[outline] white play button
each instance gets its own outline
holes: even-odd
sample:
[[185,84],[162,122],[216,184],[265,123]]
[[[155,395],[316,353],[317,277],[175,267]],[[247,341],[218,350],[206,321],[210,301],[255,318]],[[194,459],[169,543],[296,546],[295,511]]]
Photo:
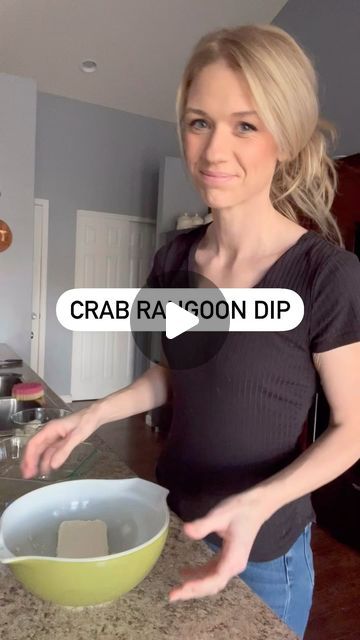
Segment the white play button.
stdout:
[[199,274],[188,270],[186,262],[186,268],[167,271],[155,269],[154,273],[139,291],[131,306],[130,323],[132,334],[137,347],[146,359],[158,363],[164,358],[172,371],[192,369],[203,365],[218,353],[228,338],[230,325],[230,313],[222,314],[221,319],[214,311],[218,309],[224,310],[227,303],[222,290],[204,276],[201,277],[201,287],[199,287]]
[[173,339],[197,325],[200,319],[193,314],[172,302],[168,302],[166,305],[166,337],[169,339]]

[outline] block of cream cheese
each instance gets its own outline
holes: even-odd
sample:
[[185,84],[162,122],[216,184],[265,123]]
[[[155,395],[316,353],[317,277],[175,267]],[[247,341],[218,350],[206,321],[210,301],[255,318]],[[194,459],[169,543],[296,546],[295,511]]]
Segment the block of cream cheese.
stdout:
[[64,521],[60,524],[58,532],[57,557],[68,558],[88,558],[104,556],[109,554],[107,534],[107,524],[103,521],[98,519],[96,520],[78,520]]

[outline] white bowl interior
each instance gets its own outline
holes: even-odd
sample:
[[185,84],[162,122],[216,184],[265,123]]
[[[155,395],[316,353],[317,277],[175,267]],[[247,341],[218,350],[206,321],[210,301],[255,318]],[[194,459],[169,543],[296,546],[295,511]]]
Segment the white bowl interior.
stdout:
[[114,554],[129,550],[146,543],[158,534],[165,525],[168,512],[165,499],[168,490],[137,478],[125,480],[79,480],[59,483],[47,486],[29,493],[18,499],[7,508],[2,517],[1,524],[3,539],[6,547],[15,556],[56,556],[58,529],[63,520],[102,520],[107,524],[109,553]]

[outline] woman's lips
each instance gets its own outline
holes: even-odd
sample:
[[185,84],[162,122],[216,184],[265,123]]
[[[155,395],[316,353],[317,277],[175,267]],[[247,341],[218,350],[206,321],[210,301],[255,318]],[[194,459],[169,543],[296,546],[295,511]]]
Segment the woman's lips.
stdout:
[[216,173],[214,172],[200,171],[201,180],[207,184],[222,184],[230,181],[234,179],[236,176],[230,174]]

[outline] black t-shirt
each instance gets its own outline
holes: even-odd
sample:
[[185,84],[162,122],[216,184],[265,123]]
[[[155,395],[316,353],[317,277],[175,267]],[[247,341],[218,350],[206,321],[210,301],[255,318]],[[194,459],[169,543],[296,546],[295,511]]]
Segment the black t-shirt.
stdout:
[[[229,332],[220,351],[205,364],[191,369],[181,370],[172,367],[176,360],[176,349],[171,349],[169,363],[173,396],[173,416],[167,442],[157,464],[156,473],[158,482],[169,489],[168,505],[186,522],[203,516],[221,500],[253,486],[284,468],[300,455],[303,427],[316,393],[318,378],[312,359],[312,353],[325,351],[360,340],[360,262],[354,254],[330,243],[315,231],[308,231],[274,263],[255,287],[291,288],[301,296],[305,308],[303,320],[294,330],[276,332]],[[315,518],[309,494],[288,504],[276,512],[261,528],[255,540],[250,556],[251,561],[268,561],[286,553],[306,525]],[[196,246],[206,230],[205,226],[180,235],[157,252],[147,286],[172,286],[167,279],[168,273],[189,268],[189,262]],[[189,348],[193,348],[194,332],[182,335],[181,346],[186,348],[186,335],[189,335]],[[217,534],[211,534],[208,539],[220,543]]]

